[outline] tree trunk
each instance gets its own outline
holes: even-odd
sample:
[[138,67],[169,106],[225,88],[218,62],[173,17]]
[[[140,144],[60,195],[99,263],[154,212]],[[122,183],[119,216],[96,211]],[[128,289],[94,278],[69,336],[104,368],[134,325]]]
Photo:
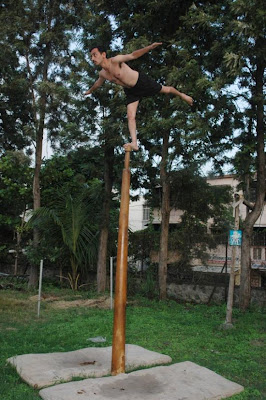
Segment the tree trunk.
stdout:
[[257,123],[256,129],[257,137],[257,174],[256,197],[254,208],[248,214],[245,220],[243,230],[243,236],[241,258],[241,268],[240,291],[240,309],[244,311],[249,307],[250,301],[250,289],[251,285],[250,278],[251,267],[250,258],[250,253],[251,239],[254,225],[262,212],[265,202],[265,163],[264,140],[263,104],[263,79],[265,64],[263,60],[257,63],[257,68],[255,78],[256,83],[254,96],[253,100],[256,105]]
[[244,227],[243,232],[242,240],[241,257],[241,266],[240,289],[240,309],[244,310],[249,307],[250,299],[250,286],[251,288],[250,281],[251,264],[250,255],[250,246],[253,229],[253,225],[248,226]]
[[[33,205],[34,211],[38,209],[41,203],[40,194],[40,171],[41,167],[42,153],[43,133],[38,132],[36,143],[35,165],[33,185]],[[29,277],[29,284],[28,282],[29,287],[37,288],[38,279],[38,263],[32,263],[31,265]],[[39,244],[39,233],[37,228],[33,228],[33,245],[36,250]]]
[[[101,228],[99,246],[98,254],[97,267],[97,289],[98,293],[104,292],[106,289],[106,272],[107,254],[108,240],[109,232],[109,228],[108,228],[109,222],[107,222],[108,225]],[[103,211],[107,211],[107,208],[106,210]]]
[[78,270],[78,265],[75,259],[75,257],[71,257],[70,262],[71,260],[71,273],[68,273],[68,277],[70,285],[73,291],[77,291],[78,287],[78,281],[79,277]]
[[[40,97],[39,108],[39,121],[35,123],[36,129],[36,143],[35,160],[35,164],[33,184],[33,207],[34,211],[38,209],[41,205],[40,182],[40,174],[42,158],[43,135],[45,123],[46,107],[46,93],[42,92]],[[35,288],[37,287],[38,279],[38,263],[33,263],[31,266],[28,285]],[[50,53],[50,44],[47,44],[44,55],[43,78],[43,82],[47,81],[48,77],[48,72]],[[33,231],[33,245],[36,250],[39,245],[39,233],[36,227]]]
[[102,222],[100,236],[99,248],[98,252],[97,271],[97,289],[98,293],[105,291],[106,287],[106,272],[107,254],[108,244],[109,228],[110,210],[111,196],[113,180],[113,174],[114,152],[114,148],[106,146],[105,148],[104,169],[104,197],[102,218]]
[[160,176],[162,188],[162,196],[161,213],[162,217],[161,226],[160,240],[159,259],[159,287],[160,299],[162,300],[167,298],[167,270],[168,248],[169,223],[170,215],[170,188],[169,179],[167,171],[168,148],[169,144],[169,133],[165,131],[163,135],[163,139],[162,158],[160,168]]

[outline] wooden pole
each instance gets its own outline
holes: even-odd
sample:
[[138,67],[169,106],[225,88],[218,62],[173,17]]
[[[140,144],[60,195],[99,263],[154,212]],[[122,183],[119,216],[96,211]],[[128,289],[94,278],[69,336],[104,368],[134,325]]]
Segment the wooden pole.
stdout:
[[111,375],[117,375],[125,372],[125,336],[126,314],[127,284],[127,269],[128,247],[128,227],[129,205],[130,173],[129,165],[131,148],[127,148],[125,155],[125,162],[122,177],[121,202],[120,207],[118,243],[117,256],[116,279],[115,293],[114,310],[113,340],[112,347],[112,358]]

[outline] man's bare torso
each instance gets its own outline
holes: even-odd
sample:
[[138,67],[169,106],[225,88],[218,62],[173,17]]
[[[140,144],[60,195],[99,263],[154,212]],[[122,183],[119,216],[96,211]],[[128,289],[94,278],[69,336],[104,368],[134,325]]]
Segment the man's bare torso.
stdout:
[[138,72],[132,69],[124,62],[117,62],[115,61],[115,57],[112,58],[108,60],[109,62],[107,66],[100,71],[99,75],[103,78],[111,82],[113,82],[124,87],[130,88],[135,86],[137,82],[139,74]]

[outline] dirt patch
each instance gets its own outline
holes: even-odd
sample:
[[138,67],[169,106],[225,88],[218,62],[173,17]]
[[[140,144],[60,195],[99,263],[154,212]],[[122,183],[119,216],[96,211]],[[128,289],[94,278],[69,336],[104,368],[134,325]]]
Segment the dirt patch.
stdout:
[[[78,298],[74,300],[70,300],[62,299],[62,297],[58,297],[53,295],[47,295],[43,294],[41,297],[41,302],[50,303],[49,305],[53,308],[58,309],[67,309],[73,307],[86,307],[106,309],[110,308],[110,298],[105,296],[93,299],[80,299]],[[5,303],[0,306],[6,305],[6,308],[17,306],[24,306],[30,303],[38,302],[38,295],[28,297],[30,298],[23,300],[9,299],[5,299]]]
[[12,308],[12,309],[15,307],[23,307],[27,304],[27,300],[19,299],[9,298],[5,298],[1,297],[0,300],[0,307],[2,310],[7,309],[5,310]]
[[89,361],[87,362],[83,362],[78,365],[84,366],[89,365],[93,365],[97,362],[95,361]]
[[[43,294],[41,297],[42,302],[43,301],[48,301],[46,302],[52,301],[56,301],[60,299],[60,297],[48,295]],[[38,297],[40,296],[37,295],[33,295],[35,296],[30,296],[29,299],[31,301],[38,301]]]
[[264,347],[265,343],[265,342],[264,338],[259,338],[256,340],[251,341],[251,345],[257,347]]
[[103,396],[110,399],[113,398],[117,399],[120,398],[126,399],[127,395],[131,398],[130,393],[139,394],[139,398],[143,399],[148,397],[150,400],[152,394],[162,393],[165,389],[164,385],[155,377],[147,373],[141,376],[137,376],[127,375],[127,376],[110,383],[104,384],[101,385],[100,389]]
[[82,300],[82,299],[71,301],[59,300],[61,301],[55,301],[50,305],[54,308],[59,309],[65,309],[73,307],[88,307],[105,309],[110,308],[110,299],[106,297],[102,297],[100,298],[94,299],[90,299]]

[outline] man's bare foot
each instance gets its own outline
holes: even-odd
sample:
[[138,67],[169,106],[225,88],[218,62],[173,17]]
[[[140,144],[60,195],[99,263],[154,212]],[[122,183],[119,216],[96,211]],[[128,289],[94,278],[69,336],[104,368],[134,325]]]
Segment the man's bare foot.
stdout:
[[185,101],[185,102],[191,106],[193,105],[193,98],[183,93],[181,93],[180,96],[181,99]]
[[132,151],[130,150],[137,151],[138,151],[139,148],[137,144],[131,143],[125,143],[127,144],[123,144],[125,145],[123,146],[126,151]]

